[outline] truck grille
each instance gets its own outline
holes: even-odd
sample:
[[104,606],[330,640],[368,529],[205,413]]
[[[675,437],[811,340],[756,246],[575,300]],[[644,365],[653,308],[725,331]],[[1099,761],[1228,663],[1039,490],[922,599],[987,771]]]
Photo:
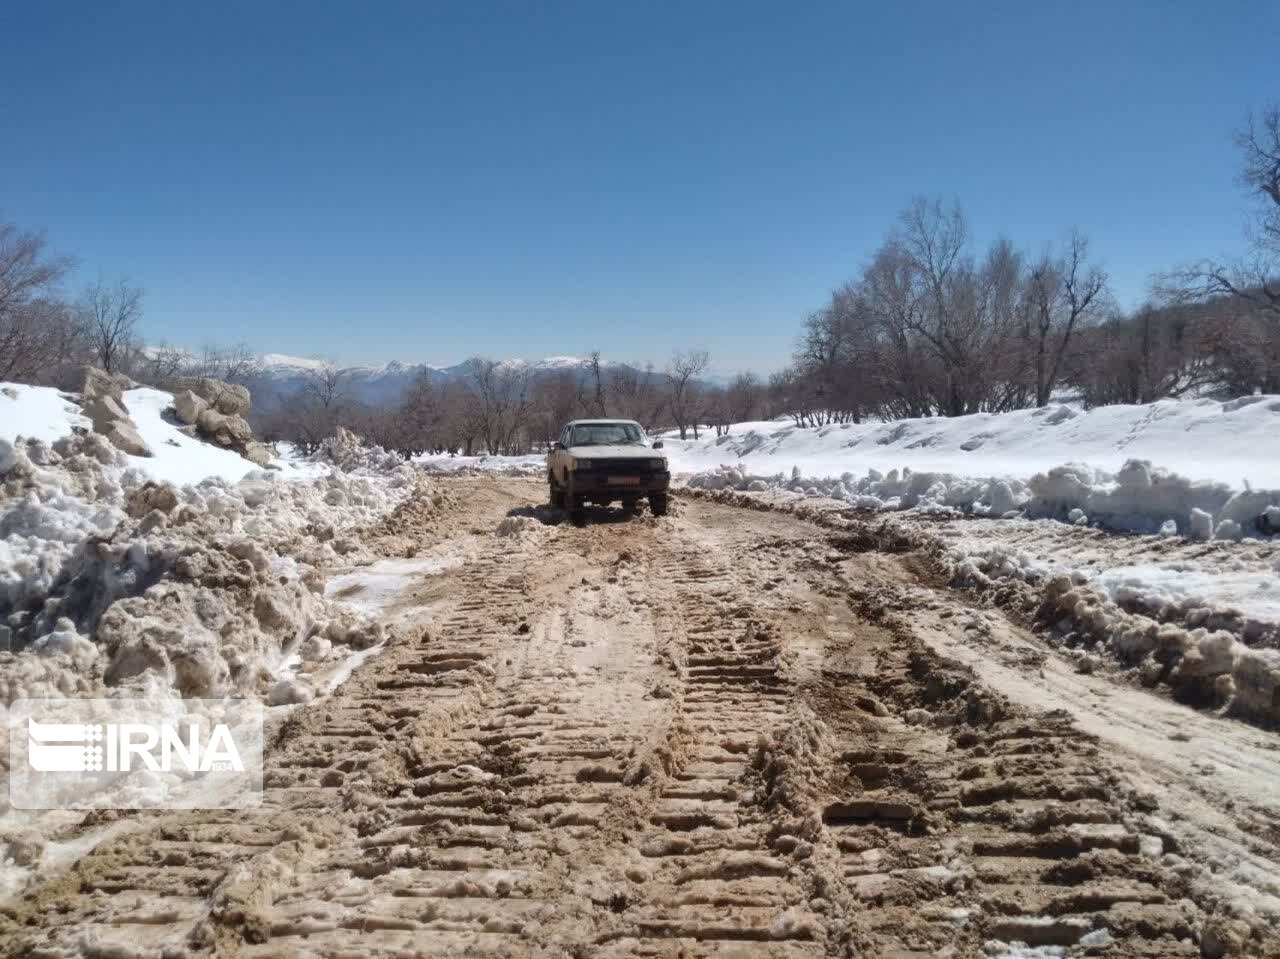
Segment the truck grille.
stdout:
[[640,459],[635,460],[625,459],[599,459],[592,461],[591,470],[595,472],[622,473],[634,475],[645,474],[652,472],[646,460]]

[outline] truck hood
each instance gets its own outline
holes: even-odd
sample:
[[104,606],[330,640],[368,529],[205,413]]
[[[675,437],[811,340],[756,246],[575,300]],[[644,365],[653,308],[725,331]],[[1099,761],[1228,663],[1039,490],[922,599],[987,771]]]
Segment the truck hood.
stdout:
[[642,460],[662,458],[662,451],[636,445],[591,445],[569,447],[567,452],[576,459],[633,459]]

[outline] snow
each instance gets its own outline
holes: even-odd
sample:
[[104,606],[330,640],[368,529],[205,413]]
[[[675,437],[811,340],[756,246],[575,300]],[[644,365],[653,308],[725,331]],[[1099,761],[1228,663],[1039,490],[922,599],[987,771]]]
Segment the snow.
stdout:
[[356,569],[329,579],[325,591],[326,597],[365,613],[377,613],[391,606],[404,592],[412,581],[419,577],[439,574],[464,563],[464,557],[459,554],[415,558],[380,560],[366,567]]
[[181,432],[177,419],[163,417],[164,410],[172,406],[173,394],[150,388],[137,388],[123,393],[124,405],[137,426],[138,431],[154,455],[150,457],[127,456],[129,462],[154,480],[180,486],[199,483],[212,476],[234,483],[258,470],[257,466],[231,450],[223,449]]
[[259,360],[262,365],[269,368],[275,368],[309,370],[316,370],[323,369],[331,365],[328,361],[315,358],[307,358],[275,353],[262,354]]
[[36,694],[81,696],[124,685],[165,696],[259,692],[260,678],[279,673],[303,639],[318,635],[329,643],[363,649],[381,640],[357,614],[317,597],[326,571],[371,558],[349,530],[374,522],[404,500],[420,479],[420,471],[377,448],[364,447],[349,434],[309,461],[281,463],[279,469],[261,470],[237,455],[186,435],[164,415],[172,395],[145,387],[126,391],[125,404],[156,457],[127,456],[91,430],[71,402],[53,389],[0,385],[0,403],[12,404],[0,434],[0,612],[0,654],[12,657],[0,670],[0,699]]
[[729,436],[715,437],[713,430],[695,441],[664,434],[665,450],[677,470],[690,473],[732,463],[763,474],[800,468],[802,475],[818,477],[909,467],[916,472],[938,472],[966,476],[1027,478],[1067,463],[1081,463],[1115,474],[1131,459],[1145,459],[1191,479],[1224,483],[1235,489],[1280,486],[1280,396],[1271,395],[1224,402],[1209,399],[1160,401],[1146,406],[1119,405],[1087,409],[1061,404],[1038,409],[948,418],[937,417],[801,428],[787,420],[741,423],[732,427]]
[[1199,606],[1236,609],[1248,616],[1264,622],[1280,622],[1280,575],[1264,569],[1224,570],[1217,564],[1212,569],[1187,563],[1166,566],[1151,564],[1130,565],[1100,570],[1091,578],[1091,585],[1121,605],[1140,596],[1144,604],[1157,608],[1172,605],[1187,607]]
[[53,388],[4,383],[0,385],[0,439],[12,442],[20,435],[50,443],[71,432],[74,425],[88,430],[92,424],[82,415],[78,406],[64,394]]
[[1280,434],[1280,396],[1261,396],[1226,402],[1201,399],[1085,410],[1061,404],[1040,409],[952,418],[926,418],[802,429],[789,422],[740,423],[726,436],[705,435],[694,441],[664,436],[664,449],[677,473],[690,474],[689,486],[708,489],[787,489],[804,495],[833,497],[860,508],[958,512],[997,517],[1016,513],[1127,532],[1159,533],[1205,539],[1233,539],[1275,532],[1269,517],[1280,508],[1280,464],[1275,437]]
[[[179,486],[199,483],[212,476],[234,483],[260,468],[236,453],[181,433],[177,420],[164,418],[163,411],[172,406],[173,394],[150,388],[137,388],[123,392],[123,404],[154,455],[150,457],[126,456],[126,462],[150,479]],[[20,436],[49,444],[72,433],[74,428],[91,429],[91,424],[68,395],[52,388],[0,383],[0,440],[14,441]]]
[[455,455],[447,454],[424,454],[413,458],[414,463],[432,471],[447,473],[458,473],[470,471],[502,473],[512,475],[530,474],[535,475],[544,473],[546,469],[546,456],[542,453],[517,456],[493,456],[483,455],[469,456]]

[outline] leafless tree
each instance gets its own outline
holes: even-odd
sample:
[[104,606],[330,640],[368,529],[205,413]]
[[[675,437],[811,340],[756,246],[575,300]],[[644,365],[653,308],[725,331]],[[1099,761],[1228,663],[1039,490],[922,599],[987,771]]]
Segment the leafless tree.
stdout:
[[490,455],[522,452],[524,432],[533,409],[530,368],[522,363],[501,363],[477,357],[469,361],[468,386],[472,401],[468,406],[467,417]]
[[1031,268],[1026,287],[1027,331],[1034,370],[1035,406],[1046,406],[1056,385],[1073,337],[1082,323],[1100,317],[1107,289],[1107,275],[1098,267],[1087,263],[1087,238],[1078,231],[1072,231],[1064,255],[1047,254]]
[[337,426],[342,425],[343,416],[350,411],[346,390],[346,373],[330,361],[306,371],[301,389],[294,395],[278,397],[279,413],[270,421],[270,430],[293,442],[304,456],[314,453],[325,439],[334,434]]
[[591,352],[584,365],[587,383],[587,391],[586,404],[589,415],[603,418],[609,415],[607,396],[606,376],[602,365],[600,351],[596,350]]
[[610,401],[615,414],[637,421],[648,432],[652,432],[660,424],[666,405],[666,399],[652,365],[629,364],[614,368],[610,383]]
[[543,446],[550,446],[565,423],[574,418],[580,404],[580,386],[578,372],[571,370],[559,370],[549,376],[541,378],[533,384],[533,413],[530,418],[530,430],[533,438]]
[[142,314],[143,291],[122,279],[114,286],[107,285],[100,277],[97,283],[85,289],[77,306],[79,320],[96,362],[106,372],[119,372],[135,344],[136,325]]
[[700,393],[699,379],[707,370],[710,360],[710,354],[702,349],[686,352],[675,351],[665,370],[668,407],[682,440],[686,439],[691,426],[696,440],[698,437],[698,421]]
[[0,380],[35,381],[45,376],[74,349],[77,332],[68,309],[58,294],[58,285],[73,264],[70,259],[51,255],[46,248],[46,241],[40,234],[23,231],[11,224],[0,222]]
[[162,388],[168,386],[175,378],[185,375],[190,371],[191,357],[189,353],[162,340],[157,344],[148,347],[142,351],[131,372],[135,378],[144,383]]
[[764,389],[755,373],[747,371],[736,374],[725,391],[725,398],[731,423],[744,422],[759,418],[764,397]]
[[1246,258],[1236,263],[1207,260],[1160,277],[1159,291],[1172,299],[1201,301],[1217,296],[1228,296],[1241,299],[1280,318],[1280,102],[1267,108],[1260,117],[1250,117],[1246,127],[1235,135],[1243,156],[1243,166],[1239,180],[1258,205],[1252,215],[1249,230],[1252,250]]

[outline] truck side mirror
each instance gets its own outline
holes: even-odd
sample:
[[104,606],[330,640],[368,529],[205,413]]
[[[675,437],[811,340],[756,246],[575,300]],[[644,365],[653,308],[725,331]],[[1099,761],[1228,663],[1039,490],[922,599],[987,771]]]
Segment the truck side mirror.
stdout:
[[652,445],[652,449],[662,449],[664,444],[662,440],[655,440]]
[[562,444],[558,441],[554,441],[551,448],[554,451],[562,450],[564,448]]

